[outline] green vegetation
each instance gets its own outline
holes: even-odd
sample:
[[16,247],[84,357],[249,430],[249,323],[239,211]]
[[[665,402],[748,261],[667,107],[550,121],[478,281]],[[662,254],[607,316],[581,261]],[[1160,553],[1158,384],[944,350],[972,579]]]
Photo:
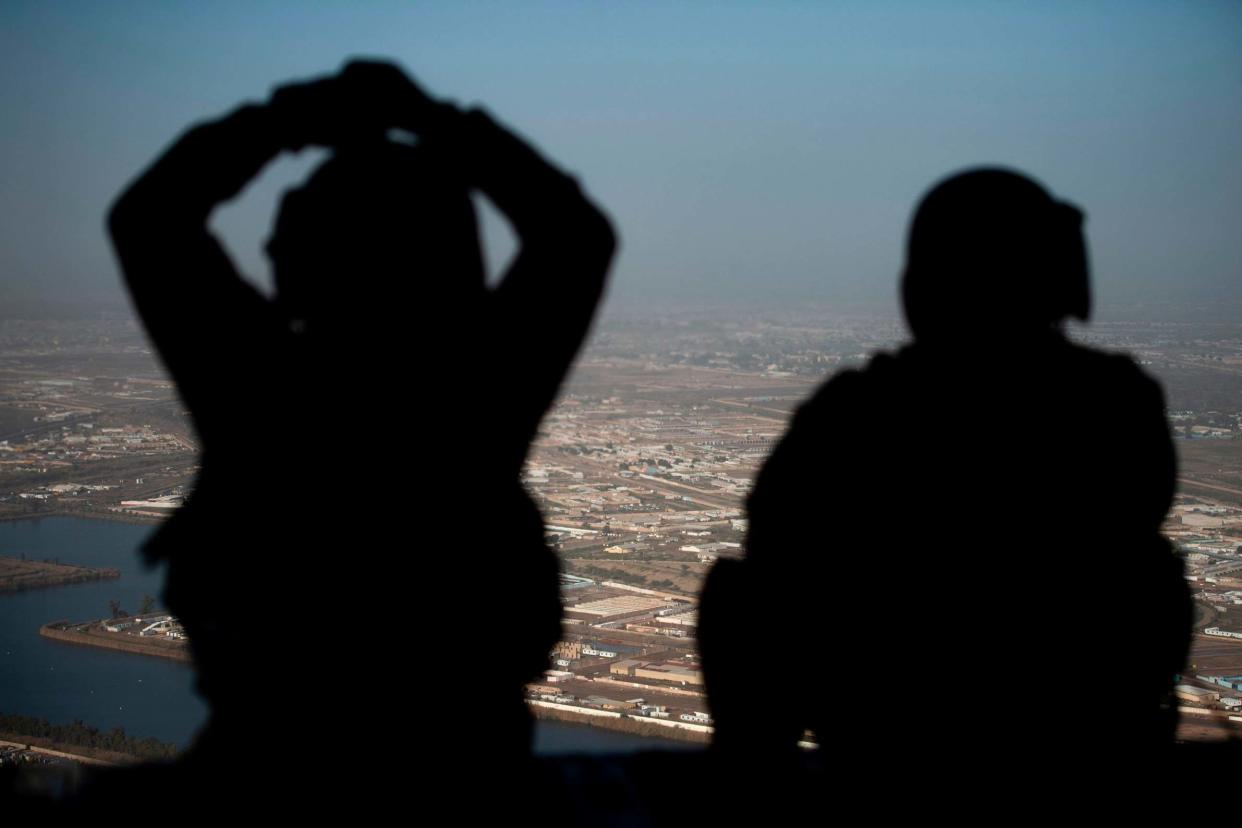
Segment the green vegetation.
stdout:
[[630,573],[624,570],[601,567],[593,565],[586,565],[580,570],[588,575],[607,580],[612,580],[628,584],[645,586],[647,582],[646,576]]
[[140,739],[129,736],[119,727],[107,732],[86,725],[78,719],[69,725],[53,724],[42,718],[0,713],[0,733],[7,735],[41,739],[62,745],[94,749],[123,754],[146,760],[162,760],[176,758],[180,749],[174,744],[162,742],[152,738]]

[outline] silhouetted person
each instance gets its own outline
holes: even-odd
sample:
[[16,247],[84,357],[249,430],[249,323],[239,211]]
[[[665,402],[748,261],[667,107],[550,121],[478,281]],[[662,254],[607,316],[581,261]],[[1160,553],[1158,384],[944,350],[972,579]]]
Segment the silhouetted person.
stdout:
[[[268,104],[248,106],[188,131],[121,196],[109,216],[109,228],[137,310],[188,407],[202,444],[202,469],[192,496],[145,549],[150,560],[167,562],[166,604],[187,627],[210,720],[189,757],[210,772],[227,763],[230,786],[271,786],[270,769],[314,793],[314,780],[356,772],[370,791],[426,796],[440,780],[495,777],[529,750],[530,724],[521,685],[539,675],[560,632],[557,561],[544,542],[542,518],[518,481],[529,444],[589,327],[615,247],[610,224],[575,183],[485,113],[431,100],[392,65],[352,62],[337,76],[278,89]],[[302,186],[284,196],[269,247],[276,292],[268,299],[240,277],[206,223],[216,206],[234,197],[276,155],[308,145],[327,146],[333,153]],[[481,192],[508,218],[520,242],[516,256],[495,288],[487,286],[471,192]]]
[[[757,479],[749,504],[747,557],[717,564],[704,589],[699,635],[720,752],[762,768],[790,754],[803,730],[813,731],[833,769],[902,786],[938,786],[950,802],[977,801],[990,783],[1051,787],[1060,794],[1096,761],[1099,773],[1153,761],[1172,743],[1176,719],[1170,689],[1186,655],[1191,617],[1180,561],[1158,531],[1174,492],[1175,460],[1160,387],[1129,358],[1072,344],[1062,332],[1064,319],[1090,316],[1088,275],[1080,212],[1020,174],[1000,169],[977,169],[953,176],[934,187],[918,207],[909,235],[901,294],[912,343],[831,378],[801,408]],[[908,805],[898,800],[876,803],[881,810]]]

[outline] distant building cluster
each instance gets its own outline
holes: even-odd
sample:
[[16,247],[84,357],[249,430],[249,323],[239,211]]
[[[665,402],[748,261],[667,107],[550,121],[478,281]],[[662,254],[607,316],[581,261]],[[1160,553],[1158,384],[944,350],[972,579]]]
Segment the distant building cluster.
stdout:
[[1187,576],[1195,599],[1204,607],[1201,633],[1211,638],[1242,641],[1242,574],[1242,509],[1199,492],[1180,494],[1164,526],[1164,533],[1173,541],[1184,558]]
[[144,638],[165,638],[177,640],[187,639],[184,628],[176,618],[169,614],[150,614],[139,616],[126,616],[103,622],[102,627],[104,631],[117,634],[134,635]]
[[[557,403],[544,419],[521,478],[544,514],[548,541],[560,556],[564,635],[551,654],[551,671],[528,689],[531,701],[601,716],[631,716],[688,728],[709,727],[697,652],[697,593],[715,561],[743,556],[748,528],[744,505],[759,467],[782,436],[794,409],[826,375],[897,343],[905,335],[896,319],[834,319],[830,324],[816,311],[763,320],[658,318],[601,329]],[[173,386],[156,365],[142,336],[132,325],[17,325],[0,322],[0,517],[88,507],[110,518],[161,520],[185,501],[197,465],[197,448]],[[1130,352],[1150,371],[1181,376],[1186,394],[1168,416],[1180,451],[1199,465],[1181,465],[1182,489],[1163,529],[1183,557],[1200,614],[1197,640],[1215,648],[1242,647],[1242,504],[1242,470],[1230,442],[1242,438],[1242,405],[1220,379],[1235,380],[1242,365],[1242,344],[1231,334],[1208,341],[1199,330],[1100,324],[1076,333],[1097,346]],[[1177,695],[1188,708],[1235,713],[1239,703],[1238,669],[1210,661],[1216,673],[1185,679]],[[171,615],[109,620],[106,635],[175,639],[185,634]],[[974,418],[1005,417],[1003,410],[962,412],[963,435]],[[1083,422],[1084,429],[1107,428],[1108,424]]]
[[561,586],[566,618],[565,633],[551,653],[552,666],[540,681],[527,687],[529,699],[572,712],[591,711],[707,726],[711,721],[700,711],[704,707],[703,680],[693,637],[697,622],[696,598],[610,582],[565,576]]
[[[0,320],[0,468],[0,519],[55,512],[106,516],[124,500],[144,500],[169,494],[172,487],[189,483],[197,463],[197,447],[188,436],[193,432],[173,385],[154,358],[141,330],[128,318],[56,321]],[[158,506],[141,516],[157,518]]]
[[608,621],[624,618],[631,618],[670,606],[666,601],[642,595],[620,595],[593,601],[571,604],[566,607],[565,614],[571,618],[582,618],[591,620]]
[[1175,686],[1175,696],[1179,701],[1193,707],[1209,710],[1222,710],[1233,713],[1242,712],[1242,676],[1226,676],[1196,675],[1196,679],[1212,686],[1202,687],[1183,683]]
[[7,440],[0,443],[0,454],[5,464],[14,468],[39,469],[46,473],[46,467],[134,456],[154,456],[193,452],[196,448],[183,438],[173,434],[160,431],[150,425],[129,425],[113,427],[100,427],[91,422],[79,422],[41,431],[22,441]]

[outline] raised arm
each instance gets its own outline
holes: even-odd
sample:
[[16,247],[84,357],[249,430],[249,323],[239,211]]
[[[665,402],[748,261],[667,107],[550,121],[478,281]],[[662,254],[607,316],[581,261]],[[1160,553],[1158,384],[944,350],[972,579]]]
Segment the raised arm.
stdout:
[[[520,242],[518,254],[494,292],[488,333],[507,339],[499,358],[521,375],[523,395],[543,401],[539,414],[550,404],[587,331],[600,298],[617,241],[607,217],[584,195],[577,182],[480,109],[464,110],[432,99],[395,65],[375,61],[353,61],[337,76],[284,88],[273,97],[274,105],[305,113],[304,123],[294,129],[310,143],[341,144],[340,122],[349,122],[362,132],[396,128],[416,133],[422,146],[442,159],[466,185],[484,194],[511,222]],[[298,100],[328,101],[327,109],[342,117],[325,119],[319,114],[325,108],[308,106]]]
[[202,415],[204,398],[217,393],[230,382],[230,373],[239,367],[234,358],[243,360],[256,332],[271,323],[271,312],[261,295],[241,279],[222,247],[206,226],[214,206],[234,196],[282,148],[268,108],[247,105],[222,118],[193,127],[183,135],[117,199],[108,216],[108,227],[131,297],[155,345],[191,410]]
[[508,218],[520,241],[516,258],[495,290],[496,323],[506,329],[513,345],[512,356],[526,364],[518,366],[530,391],[549,406],[587,332],[604,287],[617,242],[611,224],[601,210],[585,196],[576,180],[557,169],[526,143],[478,108],[464,111],[442,106],[429,120],[423,135],[429,149],[451,158],[469,185],[481,191]]

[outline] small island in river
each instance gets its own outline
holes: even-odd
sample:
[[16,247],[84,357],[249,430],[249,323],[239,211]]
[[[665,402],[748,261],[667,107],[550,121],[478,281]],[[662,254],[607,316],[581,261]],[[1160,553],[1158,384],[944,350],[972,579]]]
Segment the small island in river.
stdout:
[[120,578],[120,570],[112,568],[94,568],[64,564],[50,561],[35,561],[12,557],[0,557],[0,594],[26,590],[52,587],[99,580]]

